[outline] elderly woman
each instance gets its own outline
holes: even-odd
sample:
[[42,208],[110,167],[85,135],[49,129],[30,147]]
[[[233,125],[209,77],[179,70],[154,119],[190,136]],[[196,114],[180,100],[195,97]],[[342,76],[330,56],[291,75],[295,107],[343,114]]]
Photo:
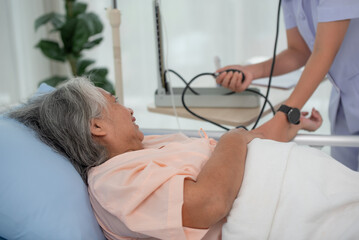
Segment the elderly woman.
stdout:
[[[201,138],[189,138],[182,134],[155,136],[144,136],[135,122],[132,109],[120,105],[114,96],[103,90],[95,87],[86,79],[78,78],[69,81],[51,93],[39,96],[23,106],[12,111],[9,116],[34,129],[42,140],[69,159],[87,184],[91,202],[98,221],[108,239],[139,238],[182,239],[220,239],[222,226],[240,189],[243,180],[247,151],[247,144],[255,138],[261,138],[260,130],[249,132],[239,129],[232,130],[224,134],[218,142],[205,136]],[[287,140],[293,138],[299,129],[315,130],[321,123],[320,115],[314,111],[315,119],[302,117],[300,125],[293,125]]]

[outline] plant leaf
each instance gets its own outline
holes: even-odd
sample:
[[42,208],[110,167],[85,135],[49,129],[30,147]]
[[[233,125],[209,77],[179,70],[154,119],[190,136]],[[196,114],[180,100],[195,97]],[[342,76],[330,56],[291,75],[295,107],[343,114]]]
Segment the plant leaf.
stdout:
[[64,62],[66,58],[66,56],[62,48],[60,48],[59,44],[56,42],[49,40],[42,40],[35,46],[39,48],[40,48],[43,54],[51,59]]
[[64,0],[66,15],[66,19],[70,19],[73,18],[72,10],[73,8],[74,2],[77,0]]
[[45,83],[51,86],[55,87],[64,81],[68,79],[68,78],[63,76],[59,76],[55,75],[57,76],[53,76],[45,79],[40,82],[39,85],[42,83]]
[[92,36],[102,32],[103,28],[103,26],[99,18],[96,14],[92,13],[83,13],[78,16],[79,21],[80,19],[84,21],[87,25],[88,29],[90,32],[90,36]]
[[35,26],[34,24],[35,30],[35,31],[41,26],[45,24],[50,21],[50,18],[51,20],[53,14],[54,14],[52,11],[51,13],[45,14],[39,17],[35,20]]
[[108,70],[105,68],[94,68],[92,69],[85,74],[90,78],[94,80],[95,83],[96,79],[96,78],[101,77],[106,77],[107,73],[108,75]]
[[75,2],[73,6],[73,16],[76,17],[76,16],[85,12],[87,8],[87,4],[82,2]]
[[[78,54],[79,52],[85,48],[89,48],[90,46],[98,44],[96,40],[94,43],[92,43],[86,44],[91,36],[95,35],[99,33],[103,30],[103,27],[101,22],[97,15],[93,13],[81,13],[76,19],[76,23],[71,23],[76,25],[75,26],[71,35],[72,35],[72,45],[71,47],[74,54]],[[66,23],[65,25],[67,29],[68,28],[69,28]],[[66,50],[68,49],[66,46]]]
[[64,17],[62,15],[58,14],[55,13],[55,15],[51,20],[51,22],[54,28],[58,30],[63,26],[64,22]]
[[89,49],[99,44],[103,39],[104,38],[100,37],[96,39],[91,41],[84,44],[83,47],[85,49]]
[[59,28],[63,23],[63,19],[62,15],[61,15],[57,13],[51,12],[52,13],[45,14],[39,17],[35,20],[35,26],[34,24],[35,30],[36,31],[41,26],[48,23],[49,22],[51,22],[55,28]]
[[87,42],[91,34],[88,25],[84,19],[78,19],[77,22],[72,39],[72,48],[73,52],[78,53],[83,49],[83,45]]
[[78,76],[82,76],[85,72],[87,67],[94,63],[96,61],[89,59],[82,59],[78,61],[77,64],[76,69],[77,67],[77,74]]
[[60,29],[61,37],[64,47],[66,53],[71,53],[73,45],[72,46],[73,37],[77,23],[77,19],[73,18],[72,19],[68,19],[65,23]]

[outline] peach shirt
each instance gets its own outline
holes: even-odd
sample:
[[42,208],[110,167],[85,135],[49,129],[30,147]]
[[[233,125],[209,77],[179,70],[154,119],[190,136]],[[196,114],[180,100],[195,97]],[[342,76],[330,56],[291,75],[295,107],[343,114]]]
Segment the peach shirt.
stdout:
[[108,239],[158,238],[163,239],[220,239],[223,220],[209,229],[197,229],[182,227],[183,184],[185,178],[195,179],[211,155],[216,144],[215,140],[207,138],[188,138],[182,133],[168,135],[145,136],[143,150],[128,152],[112,158],[101,165],[91,169],[88,176],[88,189],[91,203],[98,221]]

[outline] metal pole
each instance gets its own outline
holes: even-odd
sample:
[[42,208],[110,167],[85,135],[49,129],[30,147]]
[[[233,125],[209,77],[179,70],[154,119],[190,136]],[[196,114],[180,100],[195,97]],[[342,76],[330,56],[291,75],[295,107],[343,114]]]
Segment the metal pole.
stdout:
[[359,136],[353,136],[331,135],[325,135],[305,134],[299,134],[292,140],[295,142],[299,144],[314,146],[336,146],[355,147],[359,147]]
[[122,67],[121,54],[120,37],[120,33],[119,29],[121,21],[121,16],[120,11],[115,7],[117,7],[116,0],[114,0],[113,3],[115,8],[108,8],[107,11],[107,15],[109,19],[112,29],[113,51],[114,60],[115,74],[115,87],[116,95],[120,104],[124,105],[123,85],[122,76]]
[[[328,146],[359,147],[359,136],[354,136],[332,135],[328,135],[306,134],[298,134],[292,141],[296,143],[301,145],[318,146]],[[140,129],[146,135],[154,135],[171,134],[179,132],[179,130],[173,129]],[[210,137],[218,140],[226,131],[206,131],[207,135]],[[182,130],[180,131],[189,137],[199,137],[199,130]]]

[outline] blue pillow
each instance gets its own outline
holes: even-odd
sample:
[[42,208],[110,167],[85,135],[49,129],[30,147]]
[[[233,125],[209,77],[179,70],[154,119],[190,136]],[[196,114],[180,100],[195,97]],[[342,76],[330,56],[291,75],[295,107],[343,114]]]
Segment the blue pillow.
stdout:
[[35,96],[41,94],[47,93],[53,91],[55,88],[46,84],[47,83],[42,83],[37,90],[37,93],[36,91]]
[[0,116],[0,232],[0,238],[11,239],[105,239],[103,234],[96,220],[90,204],[87,189],[80,176],[69,161],[61,155],[55,152],[48,146],[39,140],[33,131],[17,121]]

